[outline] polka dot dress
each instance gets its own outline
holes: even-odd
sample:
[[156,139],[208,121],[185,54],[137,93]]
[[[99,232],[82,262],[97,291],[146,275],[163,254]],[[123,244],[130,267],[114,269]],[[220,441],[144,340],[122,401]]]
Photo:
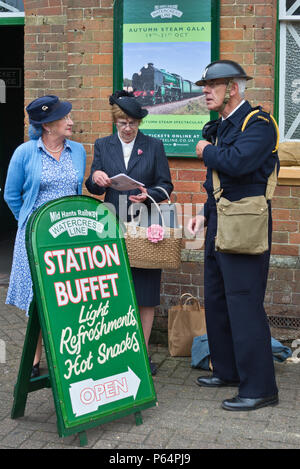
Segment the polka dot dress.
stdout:
[[[59,161],[55,160],[46,150],[40,138],[38,144],[42,149],[42,171],[39,192],[32,212],[45,203],[64,196],[72,195],[76,195],[78,183],[76,172],[72,164],[71,151],[69,146],[65,145]],[[10,304],[28,312],[33,296],[31,275],[27,255],[25,242],[26,224],[18,229],[16,236],[10,280],[6,301],[6,304]]]

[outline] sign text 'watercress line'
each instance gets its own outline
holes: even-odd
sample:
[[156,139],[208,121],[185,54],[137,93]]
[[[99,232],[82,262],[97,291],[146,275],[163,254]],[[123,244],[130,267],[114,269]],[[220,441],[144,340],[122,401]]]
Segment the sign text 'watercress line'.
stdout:
[[[116,217],[104,204],[93,198],[84,196],[72,196],[62,198],[44,205],[30,219],[27,226],[27,247],[34,287],[34,297],[41,325],[58,419],[58,430],[61,437],[72,434],[131,413],[136,414],[136,421],[141,423],[140,411],[157,403],[146,349],[124,240],[120,233]],[[18,402],[21,398],[16,397],[12,415],[21,416],[26,404],[19,406]]]

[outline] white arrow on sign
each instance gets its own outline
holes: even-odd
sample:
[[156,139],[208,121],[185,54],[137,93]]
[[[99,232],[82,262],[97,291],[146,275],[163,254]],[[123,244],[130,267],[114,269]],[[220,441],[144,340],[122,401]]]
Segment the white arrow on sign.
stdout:
[[131,396],[135,399],[141,382],[140,378],[128,367],[128,371],[98,380],[88,379],[75,383],[71,384],[69,389],[73,412],[78,417],[96,411],[99,407]]

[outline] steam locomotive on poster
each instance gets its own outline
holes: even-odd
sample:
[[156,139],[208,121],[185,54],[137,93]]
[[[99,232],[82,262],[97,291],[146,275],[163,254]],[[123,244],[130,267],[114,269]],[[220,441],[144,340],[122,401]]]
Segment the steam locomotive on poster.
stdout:
[[154,105],[160,103],[172,102],[195,96],[199,96],[203,94],[202,87],[199,87],[189,80],[183,78],[179,75],[174,73],[170,73],[163,69],[159,69],[155,68],[153,63],[149,63],[142,67],[138,73],[134,73],[132,77],[132,86],[134,94],[140,104],[149,105]]

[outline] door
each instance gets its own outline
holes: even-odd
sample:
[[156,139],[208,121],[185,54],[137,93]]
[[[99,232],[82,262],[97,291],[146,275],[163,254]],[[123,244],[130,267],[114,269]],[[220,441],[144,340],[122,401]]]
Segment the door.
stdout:
[[6,176],[9,162],[14,151],[24,140],[24,44],[24,9],[23,2],[19,0],[2,0],[0,3],[0,42],[6,46],[0,48],[0,273],[9,270],[12,254],[12,250],[17,224],[7,205],[4,200],[4,189]]

